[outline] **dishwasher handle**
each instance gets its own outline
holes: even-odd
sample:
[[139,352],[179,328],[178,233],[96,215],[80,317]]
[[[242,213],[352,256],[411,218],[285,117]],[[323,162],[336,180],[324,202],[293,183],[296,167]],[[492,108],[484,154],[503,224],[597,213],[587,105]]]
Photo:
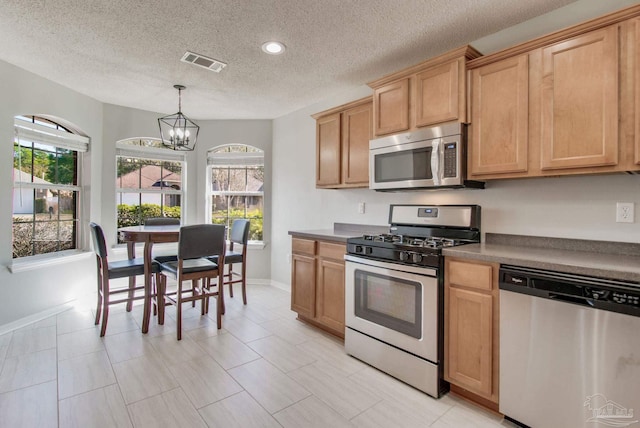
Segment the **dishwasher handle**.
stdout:
[[593,299],[585,297],[577,296],[571,296],[554,293],[549,292],[547,297],[552,300],[581,305],[585,306],[594,307]]

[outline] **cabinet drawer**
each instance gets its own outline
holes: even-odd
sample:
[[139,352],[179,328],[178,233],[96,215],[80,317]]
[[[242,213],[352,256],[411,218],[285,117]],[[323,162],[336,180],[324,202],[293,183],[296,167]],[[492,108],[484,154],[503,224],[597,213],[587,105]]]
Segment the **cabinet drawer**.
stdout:
[[339,244],[323,242],[318,242],[318,254],[320,257],[337,260],[344,260],[344,256],[346,252],[346,246],[343,244]]
[[481,264],[450,260],[448,263],[448,268],[447,272],[449,285],[455,285],[478,289],[490,291],[492,290],[493,267],[490,265]]
[[315,247],[316,241],[312,240],[303,239],[297,238],[292,238],[292,252],[296,254],[304,254],[312,256],[316,255],[315,254]]

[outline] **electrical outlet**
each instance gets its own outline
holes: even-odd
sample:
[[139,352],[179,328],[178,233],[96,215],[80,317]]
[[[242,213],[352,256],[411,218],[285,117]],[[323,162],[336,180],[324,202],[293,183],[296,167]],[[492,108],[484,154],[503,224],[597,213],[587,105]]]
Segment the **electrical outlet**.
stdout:
[[634,203],[630,202],[618,202],[616,205],[616,222],[623,223],[634,223]]
[[360,214],[364,214],[365,212],[365,202],[360,202],[358,205],[358,213]]

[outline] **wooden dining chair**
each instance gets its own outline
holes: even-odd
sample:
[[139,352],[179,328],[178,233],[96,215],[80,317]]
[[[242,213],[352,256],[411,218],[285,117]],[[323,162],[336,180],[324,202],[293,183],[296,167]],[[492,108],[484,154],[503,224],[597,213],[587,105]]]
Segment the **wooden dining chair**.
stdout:
[[[101,318],[101,328],[100,337],[104,336],[106,332],[110,305],[122,303],[127,303],[127,310],[130,311],[132,302],[147,297],[143,294],[136,294],[136,291],[144,290],[144,286],[135,286],[135,282],[130,282],[128,286],[115,288],[111,286],[110,280],[121,278],[132,277],[140,275],[144,275],[144,258],[127,259],[127,260],[109,262],[107,249],[103,231],[98,224],[91,222],[90,227],[94,251],[96,255],[97,265],[97,282],[98,290],[95,325],[99,324]],[[159,263],[153,262],[151,268],[152,273],[159,273]],[[126,297],[112,298],[119,295],[124,295]]]
[[[247,305],[246,286],[246,266],[247,246],[250,228],[250,221],[246,219],[235,219],[232,224],[229,240],[229,250],[226,254],[224,263],[229,267],[225,276],[224,284],[229,286],[230,297],[233,298],[233,284],[241,283],[243,300],[243,304]],[[233,265],[241,264],[240,271],[233,271]],[[216,258],[212,258],[212,261],[217,262]]]
[[153,226],[174,225],[180,225],[180,219],[178,218],[166,217],[151,217],[144,220],[144,225],[147,226]]
[[[226,246],[225,237],[225,225],[203,224],[181,227],[178,248],[177,260],[160,263],[160,279],[158,289],[158,324],[164,324],[165,305],[175,305],[177,313],[177,340],[181,340],[182,326],[182,303],[201,301],[201,316],[208,312],[209,298],[215,296],[217,305],[217,329],[222,327],[223,297],[222,289]],[[167,291],[167,281],[169,277],[177,281],[177,289],[171,292]],[[217,256],[220,264],[215,263],[207,258]],[[215,292],[211,283],[215,278]],[[191,284],[185,287],[184,282]]]

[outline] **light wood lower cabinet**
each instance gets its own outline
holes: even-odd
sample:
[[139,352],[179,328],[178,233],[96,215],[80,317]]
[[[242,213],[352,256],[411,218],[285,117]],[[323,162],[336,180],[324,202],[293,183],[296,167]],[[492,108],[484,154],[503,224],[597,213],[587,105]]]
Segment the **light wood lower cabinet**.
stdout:
[[499,321],[498,264],[486,263],[446,257],[445,262],[445,380],[481,398],[493,403],[498,403],[499,346]]
[[344,339],[345,317],[344,284],[345,266],[343,257],[346,252],[346,245],[338,243],[298,238],[294,237],[292,241],[292,253],[291,304],[292,310],[298,313],[298,318]]

